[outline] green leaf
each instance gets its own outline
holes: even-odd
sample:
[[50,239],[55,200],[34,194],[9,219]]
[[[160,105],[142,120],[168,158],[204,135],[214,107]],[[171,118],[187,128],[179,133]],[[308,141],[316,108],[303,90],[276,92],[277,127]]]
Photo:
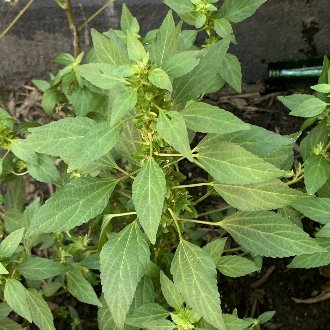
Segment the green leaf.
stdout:
[[326,238],[330,237],[330,225],[328,224],[325,225],[317,232],[316,237],[326,237]]
[[[115,67],[129,63],[128,55],[125,46],[122,42],[116,35],[113,30],[107,32],[108,37],[98,32],[94,29],[91,29],[91,32],[95,54],[99,62],[105,64],[109,64]],[[97,86],[101,88],[103,87]]]
[[268,0],[225,0],[221,8],[220,12],[222,17],[224,17],[230,21],[234,23],[236,23],[240,22],[253,15],[259,7],[267,1]]
[[308,194],[312,195],[315,193],[326,183],[330,176],[330,164],[328,160],[321,154],[317,155],[312,155],[307,158],[304,164],[304,181],[306,188]]
[[149,71],[148,76],[149,81],[155,86],[161,89],[163,89],[167,90],[171,92],[173,88],[172,85],[171,81],[169,77],[166,72],[159,68],[156,68]]
[[32,320],[40,329],[45,330],[55,330],[54,324],[53,321],[53,316],[49,307],[45,300],[44,300],[40,294],[30,290],[26,290],[29,307],[31,312]]
[[0,275],[6,275],[10,273],[8,271],[4,266],[0,261]]
[[300,146],[300,152],[304,160],[306,160],[310,155],[314,154],[314,148],[320,145],[326,146],[326,145],[328,141],[328,130],[326,125],[326,121],[324,120],[310,131],[308,135],[301,141]]
[[172,330],[176,328],[176,325],[170,321],[168,320],[160,319],[162,320],[154,320],[146,322],[144,324],[145,329],[150,330]]
[[154,159],[151,158],[146,161],[142,168],[134,180],[132,187],[132,197],[139,221],[152,244],[155,244],[156,240],[156,236],[161,218],[165,196],[167,191],[166,184],[165,175],[163,171]]
[[134,34],[138,34],[140,29],[140,28],[139,24],[137,20],[131,13],[125,3],[122,7],[122,12],[120,22],[121,30],[125,32],[129,31],[130,33]]
[[0,303],[0,321],[1,321],[9,315],[9,314],[12,310],[8,304],[4,303]]
[[152,279],[148,276],[144,276],[139,283],[137,287],[133,301],[130,308],[132,311],[141,306],[147,304],[156,302],[155,301],[155,290]]
[[163,67],[163,68],[171,78],[176,78],[184,75],[190,72],[199,64],[200,60],[199,56],[201,52],[197,51],[186,51],[175,54],[167,59]]
[[15,209],[18,211],[23,211],[25,200],[25,184],[22,176],[19,176],[12,180],[7,183],[7,191],[5,195],[4,205],[5,207],[6,212],[7,211],[11,209]]
[[214,29],[217,34],[222,38],[226,38],[232,35],[233,35],[233,29],[231,23],[225,18],[218,18],[213,21],[214,25]]
[[69,292],[80,301],[89,304],[98,306],[102,306],[92,286],[85,278],[82,274],[80,269],[71,268],[70,270],[66,272],[67,286]]
[[311,238],[300,228],[288,220],[272,212],[238,212],[222,220],[219,225],[231,235],[237,243],[247,250],[258,255],[273,257],[286,257],[304,254],[310,254],[323,251],[324,249],[318,246],[315,241]]
[[44,92],[51,87],[50,83],[49,82],[45,80],[41,80],[33,79],[32,82],[37,88],[38,89],[42,92]]
[[139,328],[145,326],[143,325],[149,321],[164,319],[169,316],[169,312],[163,308],[163,307],[158,304],[154,303],[150,303],[152,304],[148,304],[141,306],[128,315],[126,320],[126,324]]
[[41,153],[62,158],[69,166],[68,170],[69,172],[75,169],[80,168],[108,153],[116,145],[120,132],[120,126],[118,125],[111,127],[109,123],[105,122],[98,123],[86,117],[77,117],[73,118],[67,118],[36,128],[30,129],[31,133],[22,145],[25,147]]
[[[171,146],[192,162],[193,159],[190,147],[189,142],[188,134],[184,118],[179,112],[173,111],[160,111],[157,123],[157,131],[160,136]],[[168,115],[172,118],[170,119],[166,116]]]
[[327,103],[315,97],[310,98],[304,101],[300,104],[292,111],[291,110],[290,115],[294,116],[307,117],[307,118],[312,117],[319,115],[326,109],[327,105]]
[[227,330],[244,330],[248,328],[252,323],[252,322],[246,320],[240,319],[237,317],[233,315],[229,314],[223,314],[223,317],[225,324]]
[[160,276],[160,281],[162,293],[167,303],[172,307],[177,310],[181,308],[184,302],[184,300],[181,295],[177,288],[175,286],[173,282],[161,271]]
[[75,70],[84,78],[92,84],[102,89],[108,90],[119,84],[121,85],[125,83],[125,79],[115,72],[115,68],[112,64],[98,63],[89,63],[91,64],[86,64],[75,67]]
[[53,111],[55,107],[62,99],[62,95],[55,89],[47,89],[44,93],[42,97],[42,100],[41,105],[43,109],[47,114],[51,114]]
[[115,182],[108,179],[100,179],[88,177],[74,179],[57,191],[40,208],[32,220],[31,226],[26,235],[28,236],[59,231],[67,231],[84,223],[98,215],[102,212],[108,203],[109,198],[115,186]]
[[65,273],[65,267],[61,264],[50,259],[38,257],[30,257],[22,262],[17,266],[17,270],[26,278],[30,280],[40,280],[50,278],[55,276],[60,275]]
[[229,39],[223,39],[203,50],[203,55],[198,65],[190,72],[182,77],[176,78],[173,82],[173,92],[172,96],[175,103],[181,103],[189,101],[192,99],[196,99],[205,94],[219,89],[222,81],[219,76],[218,72],[218,68],[222,65],[224,57],[229,47],[230,41]]
[[32,322],[32,319],[28,301],[27,291],[25,288],[18,280],[10,278],[11,279],[6,279],[4,291],[4,297],[8,305],[18,314],[30,322]]
[[136,289],[148,266],[150,259],[150,253],[148,244],[135,221],[121,231],[120,233],[111,235],[107,243],[104,245],[100,254],[101,270],[101,281],[105,297],[113,318],[118,327],[123,328],[127,313],[133,300]]
[[318,85],[311,86],[311,90],[312,89],[320,93],[324,93],[326,94],[330,93],[330,84],[320,83],[322,84],[316,84]]
[[225,329],[224,321],[223,321],[220,303],[220,298],[217,286],[215,265],[211,257],[201,248],[184,240],[181,240],[173,258],[171,266],[171,271],[175,285],[180,291],[187,304],[197,313],[203,317],[211,324],[219,329]]
[[114,101],[111,112],[111,125],[113,126],[117,123],[130,112],[133,110],[137,102],[137,90],[134,88],[126,88],[118,94]]
[[312,220],[316,221],[322,224],[325,224],[330,223],[330,198],[323,198],[318,197],[314,198],[310,198],[306,200],[297,201],[293,203],[292,204],[291,206]]
[[224,134],[243,130],[249,130],[251,126],[247,124],[242,121],[237,117],[231,113],[215,106],[200,102],[192,102],[185,108],[181,112],[185,120],[188,127],[196,132]]
[[188,13],[194,10],[194,7],[192,3],[188,0],[179,0],[181,1],[173,0],[164,0],[164,3],[175,11],[180,14],[183,14]]
[[229,142],[221,141],[218,143],[214,143],[215,141],[204,139],[198,146],[198,159],[205,168],[208,173],[221,183],[232,184],[245,184],[262,182],[274,179],[284,175],[286,173],[280,170],[271,164],[266,162],[262,159],[246,150],[239,145]]
[[226,53],[224,57],[222,64],[219,68],[219,72],[222,78],[234,89],[239,93],[241,93],[241,89],[242,77],[241,66],[238,58],[234,55]]
[[282,103],[291,111],[295,111],[299,105],[303,103],[303,102],[314,98],[312,95],[304,94],[292,94],[294,95],[284,96],[280,96],[279,95],[278,100]]
[[215,264],[217,264],[223,252],[227,238],[226,237],[224,238],[218,238],[210,242],[202,248],[209,254],[210,258],[211,257]]
[[132,61],[138,62],[138,61],[142,62],[147,58],[147,54],[142,43],[140,42],[136,36],[129,32],[127,34],[127,47],[129,59]]
[[293,202],[304,197],[304,194],[297,190],[292,189],[280,181],[268,181],[259,183],[243,185],[229,185],[217,183],[213,185],[214,189],[221,195],[228,204],[242,211],[256,211],[277,209],[288,205]]
[[1,243],[0,246],[0,259],[8,258],[12,256],[15,252],[22,240],[24,233],[25,228],[21,228],[17,230],[8,235]]
[[319,246],[323,247],[326,250],[322,252],[318,252],[311,254],[302,255],[294,257],[290,264],[286,267],[291,268],[304,268],[306,269],[320,267],[329,265],[330,261],[330,239],[328,238],[316,238],[315,240]]
[[240,256],[222,256],[216,265],[218,270],[224,275],[230,277],[241,277],[259,270],[259,269],[254,262],[246,258],[244,258]]
[[19,324],[15,322],[11,319],[10,318],[6,318],[2,320],[1,319],[0,326],[0,330],[25,330],[26,328],[23,329]]

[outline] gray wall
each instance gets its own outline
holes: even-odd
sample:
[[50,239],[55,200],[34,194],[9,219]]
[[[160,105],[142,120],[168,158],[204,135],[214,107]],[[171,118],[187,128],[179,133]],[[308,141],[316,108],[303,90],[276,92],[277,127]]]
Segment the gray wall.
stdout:
[[[329,0],[270,0],[251,18],[235,27],[238,43],[232,50],[240,58],[243,67],[244,81],[249,82],[255,82],[265,78],[268,62],[299,58],[303,58],[307,55],[317,55],[330,54],[330,44],[328,40],[330,33],[330,19]],[[27,82],[34,78],[46,78],[51,64],[51,60],[57,53],[71,50],[71,37],[63,12],[54,4],[54,0],[36,0],[26,13],[8,34],[0,40],[0,87],[14,88]],[[167,10],[160,0],[127,0],[126,2],[139,20],[144,32],[151,28],[159,25]],[[108,9],[89,25],[101,31],[118,26],[121,5],[123,1],[117,0],[116,4]],[[80,22],[104,4],[106,0],[72,0],[75,6],[74,10]],[[13,7],[0,0],[0,31],[7,25],[26,1],[20,0],[19,7]],[[84,47],[90,44],[89,33],[87,29],[82,35]]]

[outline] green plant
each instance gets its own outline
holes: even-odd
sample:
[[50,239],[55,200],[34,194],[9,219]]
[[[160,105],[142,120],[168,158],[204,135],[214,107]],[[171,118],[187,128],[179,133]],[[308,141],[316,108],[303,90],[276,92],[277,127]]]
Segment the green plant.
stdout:
[[288,96],[283,96],[278,99],[291,110],[290,115],[306,118],[301,128],[302,136],[299,142],[299,161],[296,165],[296,177],[295,181],[303,183],[302,187],[308,194],[314,196],[304,201],[297,201],[292,204],[294,210],[292,210],[293,217],[306,217],[316,222],[315,234],[317,243],[324,248],[324,252],[319,252],[309,255],[296,256],[289,265],[290,268],[308,268],[325,266],[330,263],[329,255],[330,247],[330,233],[329,228],[330,202],[330,155],[329,150],[330,146],[329,137],[330,122],[328,97],[330,93],[330,83],[329,79],[330,67],[329,59],[325,56],[322,72],[318,84],[311,87],[316,92],[316,95],[304,94],[295,94]]
[[[298,135],[282,136],[242,121],[231,113],[201,101],[204,95],[218,90],[227,83],[239,92],[241,88],[241,69],[238,59],[228,52],[229,44],[234,42],[233,25],[251,16],[266,0],[225,0],[218,10],[214,0],[165,0],[167,4],[188,24],[195,25],[196,29],[183,29],[181,20],[177,25],[170,10],[159,29],[150,31],[143,37],[139,35],[139,23],[124,5],[120,30],[110,30],[102,34],[92,29],[93,46],[82,65],[83,54],[74,57],[69,54],[60,54],[55,61],[66,66],[50,82],[34,81],[44,91],[43,106],[47,113],[57,112],[63,118],[42,126],[26,128],[2,112],[2,144],[4,148],[2,181],[9,181],[3,203],[4,232],[9,233],[0,245],[1,277],[3,302],[0,311],[1,323],[19,326],[6,316],[12,310],[29,322],[33,321],[40,329],[54,329],[52,314],[43,297],[50,299],[69,293],[78,300],[98,307],[98,328],[103,329],[258,329],[274,315],[270,312],[255,320],[238,318],[236,314],[222,314],[216,276],[218,270],[222,275],[234,277],[243,276],[260,270],[263,257],[284,257],[326,252],[325,248],[302,230],[291,216],[289,205],[310,199],[309,195],[288,186],[297,182],[299,174],[290,170],[293,162],[293,146]],[[41,206],[38,197],[24,211],[23,176],[27,172],[39,181],[57,185],[57,191]],[[222,208],[198,212],[199,204],[210,195],[220,195],[225,202]],[[185,175],[181,164],[191,162],[208,172],[208,178]],[[76,311],[71,307],[57,312],[64,318],[71,313],[73,329],[81,327]],[[194,45],[198,31],[206,34],[202,47]],[[205,244],[203,237],[206,232],[217,238]],[[102,298],[98,298],[94,290],[102,283]]]

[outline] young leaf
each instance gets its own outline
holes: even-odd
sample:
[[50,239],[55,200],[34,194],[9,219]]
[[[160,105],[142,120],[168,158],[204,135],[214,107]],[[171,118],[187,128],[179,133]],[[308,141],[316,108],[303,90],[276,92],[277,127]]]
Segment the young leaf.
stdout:
[[7,191],[5,196],[4,205],[4,206],[7,211],[11,209],[15,209],[18,211],[23,211],[25,198],[25,184],[22,176],[19,176],[12,180],[7,183]]
[[188,127],[196,132],[224,134],[243,130],[249,130],[251,126],[247,124],[242,121],[237,117],[231,113],[215,106],[200,102],[194,102],[185,107],[181,113],[185,120]]
[[150,304],[142,305],[131,313],[127,315],[126,324],[139,328],[145,327],[144,326],[144,324],[150,321],[162,319],[164,319],[169,316],[169,312],[159,305],[160,304],[153,303]]
[[134,180],[132,187],[132,197],[139,221],[151,242],[155,244],[156,240],[156,236],[161,218],[165,196],[167,190],[166,185],[165,174],[156,161],[151,158],[146,161],[139,173]]
[[101,281],[105,298],[111,312],[112,317],[119,328],[123,328],[127,313],[133,300],[136,289],[148,266],[150,259],[150,253],[148,244],[135,221],[121,231],[120,233],[111,235],[107,243],[104,245],[100,254],[101,270]]
[[[171,146],[176,150],[186,157],[188,160],[193,161],[191,150],[189,145],[189,141],[188,134],[185,122],[183,116],[179,112],[173,111],[160,111],[157,123],[157,131],[160,136]],[[170,119],[166,116],[168,115],[172,118]]]
[[160,281],[162,293],[167,303],[172,307],[177,310],[181,308],[184,302],[184,301],[180,293],[173,283],[164,273],[165,272],[161,272],[160,275]]
[[105,64],[109,64],[115,67],[126,64],[130,63],[127,52],[124,45],[120,39],[116,35],[111,29],[107,34],[109,38],[92,28],[91,32],[95,54],[99,62]]
[[108,179],[102,179],[87,177],[74,179],[60,189],[42,205],[34,217],[26,235],[28,236],[57,231],[67,231],[86,222],[101,213],[107,204],[110,196],[114,188],[116,183]]
[[225,0],[221,8],[220,12],[222,17],[224,17],[230,21],[234,23],[237,23],[242,21],[254,14],[257,9],[268,0]]
[[312,129],[306,137],[301,141],[300,146],[300,152],[304,160],[306,160],[309,156],[314,154],[314,149],[317,145],[321,145],[326,146],[326,145],[328,141],[328,130],[325,119],[322,122]]
[[125,3],[122,7],[122,12],[120,22],[120,24],[122,31],[126,32],[128,31],[133,34],[138,34],[140,29],[140,28],[139,24],[137,20],[131,13]]
[[294,111],[297,107],[305,101],[315,98],[311,95],[305,94],[294,94],[292,95],[284,96],[280,96],[279,95],[278,100],[286,106],[290,111]]
[[292,189],[280,181],[268,181],[259,183],[243,185],[231,185],[216,183],[213,186],[216,191],[221,195],[228,204],[242,211],[256,211],[277,209],[288,205],[293,202],[299,199],[304,198],[304,194],[297,190]]
[[241,89],[242,77],[241,67],[240,63],[238,59],[235,55],[229,54],[227,53],[224,57],[222,65],[219,68],[219,72],[222,78],[234,89],[239,93],[241,93]]
[[316,84],[318,85],[311,86],[311,90],[312,89],[320,93],[324,93],[326,94],[330,93],[330,84],[320,83],[322,84]]
[[231,23],[225,18],[218,18],[213,21],[214,25],[214,29],[217,34],[222,38],[226,38],[232,35],[233,33],[233,29]]
[[173,55],[166,60],[164,65],[163,68],[171,78],[176,78],[184,75],[190,72],[199,64],[200,60],[199,55],[200,57],[200,52],[198,51],[185,51]]
[[320,246],[301,229],[288,220],[272,212],[238,212],[222,220],[219,225],[229,233],[234,239],[238,243],[245,249],[258,255],[273,257],[285,257],[304,254],[311,254],[315,252],[321,252],[325,250]]
[[26,290],[27,298],[27,299],[31,313],[32,320],[40,329],[45,330],[55,330],[54,324],[53,321],[53,316],[49,307],[45,300],[44,300],[40,294],[35,292],[35,291],[30,290]]
[[322,237],[329,238],[330,236],[330,224],[327,224],[325,225],[317,232],[316,237]]
[[151,83],[158,88],[167,90],[171,92],[173,88],[172,85],[171,81],[169,77],[166,72],[159,68],[154,68],[156,69],[152,69],[148,74],[148,78]]
[[280,170],[271,164],[266,162],[262,159],[246,150],[239,145],[229,142],[222,141],[218,143],[214,143],[215,141],[205,139],[198,145],[198,159],[205,168],[208,173],[221,183],[232,184],[243,184],[256,183],[274,179],[284,175],[286,173]]
[[151,45],[150,50],[150,58],[153,63],[159,68],[163,68],[166,62],[169,58],[177,53],[177,49],[179,45],[180,32],[176,30],[175,24],[172,13],[172,11],[169,11],[166,16],[161,26],[157,31],[156,38]]
[[164,0],[164,3],[167,5],[179,14],[185,14],[190,12],[194,10],[194,7],[190,0],[179,0],[181,1],[173,0]]
[[1,320],[0,326],[0,330],[24,330],[27,328],[20,327],[22,326],[11,319],[9,318],[3,318],[5,319]]
[[248,329],[248,328],[252,323],[251,321],[240,319],[236,316],[229,314],[223,314],[223,317],[226,327],[227,330],[243,330]]
[[172,330],[176,328],[176,325],[170,321],[168,320],[163,319],[159,320],[152,320],[144,323],[143,326],[148,330]]
[[12,256],[15,252],[22,240],[25,228],[21,228],[17,230],[8,235],[1,243],[0,246],[0,259],[8,258]]
[[136,62],[138,61],[143,62],[147,55],[146,51],[144,48],[143,44],[139,41],[137,37],[129,32],[127,34],[127,47],[129,59]]
[[314,198],[310,198],[306,200],[299,200],[291,204],[293,205],[290,205],[303,214],[307,217],[322,224],[326,224],[330,223],[330,198],[323,198],[318,197]]
[[125,83],[125,79],[119,75],[115,73],[115,68],[112,64],[98,63],[89,63],[91,64],[86,64],[75,67],[75,70],[84,78],[92,84],[102,89],[108,90],[119,84],[121,85]]
[[241,277],[259,270],[259,269],[254,262],[246,258],[244,258],[240,256],[222,256],[218,262],[216,266],[219,271],[226,276],[231,277]]
[[38,160],[38,164],[31,164],[27,163],[27,169],[32,177],[41,182],[47,183],[51,183],[55,184],[60,182],[60,176],[55,165],[54,166],[54,161],[52,157],[48,156],[49,155],[38,154],[37,156]]
[[41,105],[44,111],[48,114],[52,114],[56,105],[62,100],[62,96],[57,90],[53,89],[47,89],[44,93],[42,97],[42,100]]
[[315,240],[319,246],[323,247],[326,250],[322,252],[318,252],[311,254],[301,255],[294,257],[290,264],[286,267],[291,268],[304,268],[306,269],[320,267],[329,265],[330,261],[330,239],[328,238],[316,238]]
[[121,119],[134,109],[135,106],[137,102],[137,89],[131,88],[126,88],[118,94],[114,101],[111,112],[111,125],[113,126],[118,123]]
[[311,98],[304,101],[300,104],[292,111],[291,110],[290,115],[294,116],[307,117],[307,118],[312,117],[319,115],[326,109],[327,105],[327,103],[321,100],[316,97]]
[[98,306],[102,306],[92,286],[85,278],[82,274],[80,269],[71,268],[70,270],[66,272],[67,286],[69,292],[80,301],[85,303],[94,305]]
[[308,194],[312,195],[315,193],[326,183],[330,176],[330,164],[328,160],[321,154],[317,155],[312,155],[307,158],[304,164],[304,181],[306,188]]
[[32,319],[28,301],[27,291],[23,285],[16,279],[8,278],[5,283],[4,292],[4,297],[8,305],[18,314],[30,322],[32,322]]
[[203,247],[204,251],[206,251],[213,260],[216,265],[220,259],[224,249],[227,238],[218,238],[214,240],[213,240]]
[[137,287],[133,301],[131,305],[130,310],[134,311],[134,310],[143,305],[156,302],[155,301],[155,290],[152,279],[148,276],[144,276],[139,283]]
[[59,275],[64,274],[65,272],[65,267],[61,264],[50,259],[38,257],[30,257],[22,262],[17,266],[17,270],[26,278],[32,280],[40,280],[45,279]]
[[1,321],[9,315],[9,314],[12,310],[8,304],[4,303],[0,303],[0,321]]
[[225,329],[225,328],[220,305],[220,298],[217,286],[215,264],[207,252],[197,246],[186,241],[182,240],[178,246],[171,264],[171,271],[175,285],[180,291],[187,304],[197,313],[203,317],[207,321],[218,329]]

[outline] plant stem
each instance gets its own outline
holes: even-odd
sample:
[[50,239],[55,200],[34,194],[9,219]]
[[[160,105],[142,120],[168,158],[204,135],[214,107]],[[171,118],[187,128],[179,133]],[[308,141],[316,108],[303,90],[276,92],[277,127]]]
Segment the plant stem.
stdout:
[[134,181],[134,176],[133,176],[129,173],[120,167],[118,166],[117,165],[116,169],[127,176],[128,177],[132,178]]
[[303,174],[299,176],[295,178],[294,178],[291,180],[286,182],[287,185],[291,185],[299,182],[304,178],[304,175]]
[[224,249],[224,251],[222,252],[227,253],[233,252],[237,252],[241,251],[241,248],[237,247],[238,248]]
[[186,157],[182,157],[178,159],[176,159],[176,160],[169,163],[163,166],[165,167],[162,168],[165,168],[177,163],[185,158]]
[[177,221],[178,220],[180,219],[176,219],[176,218],[173,212],[169,207],[168,210],[171,215],[176,227],[177,231],[178,232],[180,241],[183,239],[181,231]]
[[227,206],[227,207],[222,208],[209,211],[199,214],[198,217],[199,217],[212,214],[220,212],[225,211],[231,208],[231,206]]
[[194,187],[207,186],[211,186],[214,184],[211,182],[206,182],[202,183],[192,184],[184,185],[174,186],[170,189],[176,189],[189,188]]
[[96,11],[81,24],[77,29],[78,32],[81,32],[84,27],[88,24],[97,16],[101,13],[107,8],[114,3],[115,0],[109,0],[108,2]]
[[197,200],[192,203],[193,206],[194,204],[194,206],[198,204],[204,200],[211,195],[211,191],[208,191],[207,193],[202,196]]
[[167,153],[169,154],[165,153],[160,153],[156,152],[154,153],[156,156],[167,157],[183,157],[183,155],[181,154],[175,154]]
[[217,222],[212,222],[199,220],[191,219],[185,219],[179,218],[176,220],[181,221],[183,221],[188,222],[201,224],[215,226],[219,226],[219,223]]
[[116,217],[121,217],[125,216],[136,215],[136,212],[125,212],[127,213],[112,214],[108,214],[104,216],[104,219],[108,220],[108,219],[110,220]]
[[20,18],[26,11],[31,5],[32,4],[34,0],[30,0],[18,14],[11,22],[0,34],[0,39],[5,36],[8,31],[13,27]]

